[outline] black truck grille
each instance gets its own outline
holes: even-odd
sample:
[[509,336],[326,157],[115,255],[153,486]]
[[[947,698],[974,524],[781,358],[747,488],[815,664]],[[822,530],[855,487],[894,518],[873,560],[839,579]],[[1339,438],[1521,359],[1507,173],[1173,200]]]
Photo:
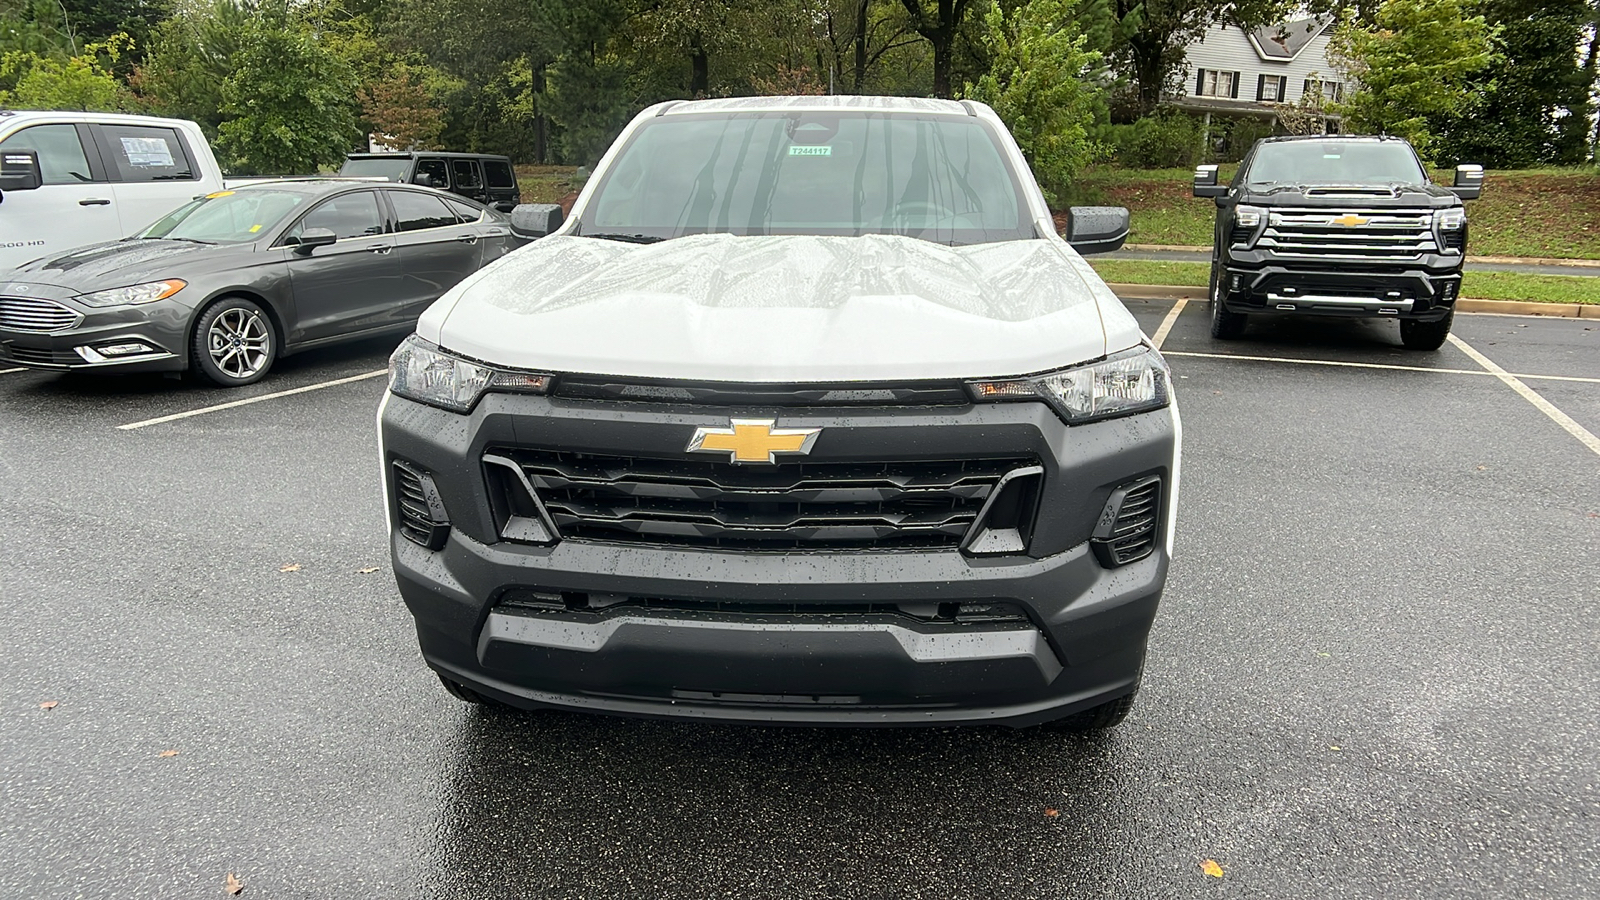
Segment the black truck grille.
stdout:
[[[645,543],[756,550],[934,548],[956,547],[970,528],[999,479],[1010,470],[1033,463],[1026,459],[973,459],[878,462],[805,461],[756,466],[676,458],[623,457],[562,451],[504,449],[489,451],[519,465],[561,537],[624,543]],[[508,490],[504,479],[490,478],[491,490]]]
[[1357,210],[1351,211],[1275,209],[1269,213],[1268,225],[1256,244],[1257,248],[1271,250],[1280,257],[1380,259],[1415,259],[1426,253],[1439,252],[1429,211],[1397,210]]

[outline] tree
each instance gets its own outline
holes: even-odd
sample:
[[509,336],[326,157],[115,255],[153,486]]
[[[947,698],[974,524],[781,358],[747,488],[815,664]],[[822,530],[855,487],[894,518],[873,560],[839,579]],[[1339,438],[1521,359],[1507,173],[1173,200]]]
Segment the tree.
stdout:
[[1349,128],[1358,131],[1390,134],[1407,138],[1425,159],[1432,159],[1435,138],[1429,127],[1430,119],[1460,115],[1483,86],[1474,84],[1473,77],[1497,58],[1490,45],[1495,33],[1481,16],[1468,16],[1464,0],[1383,0],[1370,27],[1362,26],[1348,10],[1341,19],[1330,45],[1330,55],[1356,88],[1339,107]]
[[122,111],[128,109],[132,98],[122,84],[108,69],[121,57],[130,42],[126,35],[113,35],[107,42],[86,45],[81,54],[68,57],[45,56],[25,51],[10,51],[0,58],[0,85],[10,85],[9,89],[0,86],[0,105],[31,109],[92,111]]
[[1138,116],[1147,115],[1159,104],[1164,94],[1174,89],[1186,75],[1186,48],[1212,25],[1221,22],[1244,28],[1253,28],[1282,19],[1293,7],[1285,0],[1112,0],[1107,11],[1112,19],[1109,57],[1117,69],[1133,85],[1132,110]]
[[155,114],[195,120],[211,139],[215,140],[224,117],[222,89],[233,70],[236,60],[253,32],[255,12],[232,0],[214,0],[208,5],[193,5],[159,24],[152,33],[152,46],[129,80],[134,91]]
[[364,117],[374,133],[383,137],[386,143],[406,149],[437,149],[445,124],[443,110],[428,90],[425,73],[403,63],[397,63],[382,75],[368,80],[359,93]]
[[911,27],[931,44],[933,55],[933,96],[947,98],[952,97],[952,73],[956,39],[974,9],[974,0],[933,0],[931,9],[926,4],[927,0],[901,0],[911,20]]
[[991,105],[1010,128],[1042,187],[1056,204],[1062,203],[1077,172],[1106,153],[1106,148],[1091,139],[1090,129],[1102,104],[1092,82],[1101,66],[1102,54],[1087,48],[1088,38],[1073,26],[1073,0],[1029,0],[1008,15],[1000,6],[991,7],[985,15],[982,41],[991,59],[991,71],[963,89],[963,96]]
[[357,81],[348,63],[316,40],[311,31],[288,18],[274,15],[257,18],[221,87],[223,121],[218,130],[217,148],[240,170],[261,174],[306,174],[340,162],[346,153],[363,141],[357,118]]

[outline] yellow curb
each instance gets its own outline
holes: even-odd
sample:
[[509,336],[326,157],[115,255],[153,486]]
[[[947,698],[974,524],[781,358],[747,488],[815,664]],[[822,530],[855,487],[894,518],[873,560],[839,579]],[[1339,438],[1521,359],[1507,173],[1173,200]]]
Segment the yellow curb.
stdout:
[[[1466,313],[1490,313],[1494,314],[1593,319],[1600,319],[1600,305],[1522,301],[1502,301],[1462,298],[1457,301],[1456,310]],[[1120,298],[1148,300],[1205,299],[1205,287],[1108,283],[1108,287]]]

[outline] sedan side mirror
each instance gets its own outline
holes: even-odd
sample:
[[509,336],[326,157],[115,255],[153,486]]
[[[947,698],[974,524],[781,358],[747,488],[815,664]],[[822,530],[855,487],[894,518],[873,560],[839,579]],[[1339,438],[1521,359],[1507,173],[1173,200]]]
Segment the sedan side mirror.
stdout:
[[1482,165],[1468,164],[1457,165],[1452,192],[1463,200],[1472,199],[1478,199],[1481,195],[1484,173]]
[[514,235],[522,239],[531,240],[544,237],[552,233],[560,227],[565,219],[561,206],[554,204],[519,204],[511,212],[511,228]]
[[1195,170],[1193,178],[1193,193],[1195,197],[1206,198],[1218,198],[1226,195],[1228,187],[1218,183],[1218,166],[1214,164],[1198,166]]
[[314,248],[335,244],[338,238],[335,233],[328,228],[305,228],[299,238],[299,242],[295,246],[295,252],[302,255],[308,255]]
[[29,149],[0,150],[0,191],[22,191],[38,189],[41,185],[42,181],[37,151]]
[[1130,231],[1130,215],[1128,209],[1121,207],[1071,207],[1068,212],[1067,240],[1078,253],[1085,255],[1111,252],[1121,248]]

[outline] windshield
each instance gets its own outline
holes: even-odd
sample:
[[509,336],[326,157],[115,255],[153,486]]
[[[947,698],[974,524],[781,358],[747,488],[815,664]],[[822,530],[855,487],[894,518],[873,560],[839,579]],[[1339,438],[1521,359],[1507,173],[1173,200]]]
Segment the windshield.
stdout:
[[403,158],[369,158],[347,159],[337,174],[342,176],[365,177],[381,177],[387,180],[397,182],[402,180],[410,159]]
[[167,215],[135,237],[151,239],[194,240],[221,243],[253,242],[267,232],[308,199],[308,195],[296,192],[257,189],[242,191],[221,191],[197,199]]
[[1397,141],[1313,141],[1266,142],[1257,149],[1247,175],[1247,183],[1253,185],[1288,184],[1426,184],[1426,176],[1409,146]]
[[955,245],[1035,237],[1018,180],[1003,156],[995,135],[977,118],[862,112],[782,113],[684,115],[655,118],[641,127],[606,171],[580,217],[577,234],[649,240],[704,233],[841,235],[900,234]]

